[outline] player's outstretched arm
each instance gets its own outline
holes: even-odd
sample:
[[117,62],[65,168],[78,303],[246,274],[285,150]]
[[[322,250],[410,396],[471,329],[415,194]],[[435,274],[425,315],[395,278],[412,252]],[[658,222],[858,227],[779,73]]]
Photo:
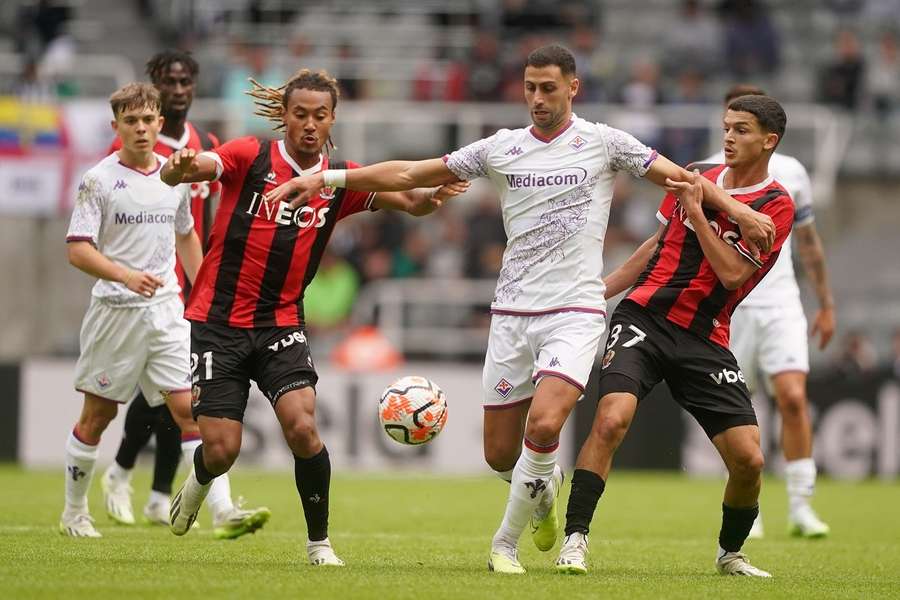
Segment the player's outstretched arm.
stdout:
[[171,186],[181,183],[188,183],[214,180],[217,175],[217,164],[213,159],[202,154],[198,154],[196,150],[188,148],[184,148],[171,155],[160,172],[160,177],[163,182]]
[[201,243],[195,229],[191,229],[187,234],[180,234],[176,233],[176,252],[180,260],[189,281],[193,284],[203,258]]
[[[703,204],[711,208],[724,212],[737,223],[741,231],[742,237],[754,257],[759,257],[760,251],[769,253],[775,238],[775,227],[771,218],[734,199],[721,188],[702,176],[700,183],[703,190]],[[682,182],[690,181],[690,172],[662,156],[657,156],[644,177],[674,193],[676,191],[665,184],[667,180]]]
[[294,178],[270,191],[266,196],[267,202],[286,201],[293,208],[303,205],[323,187],[328,186],[347,188],[361,191],[378,192],[404,191],[424,187],[433,187],[460,181],[445,164],[441,158],[418,161],[389,161],[355,169],[329,170],[303,177]]
[[446,184],[437,188],[419,188],[404,192],[380,192],[375,198],[373,205],[378,208],[406,212],[414,216],[424,216],[430,214],[443,205],[444,201],[464,193],[469,188],[469,182],[460,181]]
[[665,229],[665,225],[660,225],[657,231],[640,246],[635,251],[622,265],[603,278],[606,285],[605,298],[609,299],[614,297],[633,286],[646,267],[655,252],[660,239]]
[[110,260],[96,249],[90,241],[72,241],[68,243],[67,249],[69,262],[78,269],[94,277],[124,284],[129,290],[149,298],[155,294],[156,289],[165,284],[162,280],[149,273],[131,270]]
[[832,338],[836,328],[836,324],[833,295],[830,288],[828,272],[821,240],[813,222],[803,225],[798,225],[794,227],[798,244],[799,255],[805,271],[812,283],[819,303],[819,309],[814,318],[810,333],[814,337],[820,335],[819,348],[824,349]]
[[705,257],[710,263],[718,279],[727,290],[735,290],[742,286],[761,265],[753,263],[716,235],[703,212],[703,190],[700,181],[705,179],[698,172],[688,173],[691,178],[685,182],[668,180],[666,185],[674,191],[685,210],[697,237]]

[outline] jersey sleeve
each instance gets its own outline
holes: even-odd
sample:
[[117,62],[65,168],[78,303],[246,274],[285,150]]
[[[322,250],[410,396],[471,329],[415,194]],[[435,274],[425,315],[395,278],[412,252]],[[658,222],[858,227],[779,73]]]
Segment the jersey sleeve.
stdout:
[[792,198],[794,205],[794,222],[795,226],[799,226],[808,225],[814,222],[813,200],[812,195],[812,188],[810,178],[806,170],[802,165],[798,164],[797,183],[796,188],[792,190]]
[[100,180],[93,174],[89,172],[83,176],[79,186],[66,238],[66,242],[88,241],[97,246],[105,208],[107,201],[107,193]]
[[766,253],[761,252],[759,259],[755,258],[749,250],[742,239],[735,242],[735,247],[740,254],[758,268],[765,266],[780,250],[791,231],[795,218],[794,204],[788,195],[783,195],[778,198],[764,205],[759,211],[772,218],[776,230],[774,242],[770,251]]
[[653,162],[658,156],[657,152],[643,144],[632,135],[620,130],[600,124],[598,124],[603,130],[603,138],[605,142],[608,155],[610,168],[616,171],[625,171],[637,177],[643,177]]
[[229,141],[210,151],[206,151],[200,154],[209,157],[215,161],[217,166],[215,180],[220,180],[223,185],[229,185],[243,178],[259,151],[260,143],[258,139],[252,136],[248,136]]
[[[376,192],[368,192],[346,189],[345,194],[341,203],[337,219],[339,220],[356,213],[371,209],[373,204]],[[356,169],[362,165],[349,161],[345,163],[347,169]]]
[[667,193],[664,197],[659,207],[656,215],[658,220],[664,225],[668,225],[673,215],[677,204],[677,200],[674,194]]
[[490,152],[496,144],[497,133],[489,137],[479,140],[461,148],[443,157],[445,163],[449,170],[455,174],[460,180],[467,181],[487,176],[488,164],[488,157]]
[[191,203],[190,184],[179,184],[175,191],[179,198],[179,204],[176,211],[174,224],[176,233],[180,235],[184,235],[190,232],[194,226],[194,221],[191,209]]

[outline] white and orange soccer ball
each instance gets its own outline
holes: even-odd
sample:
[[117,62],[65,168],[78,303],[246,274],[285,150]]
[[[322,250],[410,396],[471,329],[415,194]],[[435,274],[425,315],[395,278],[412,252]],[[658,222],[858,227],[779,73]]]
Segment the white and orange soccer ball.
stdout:
[[379,405],[379,420],[384,430],[390,438],[399,443],[407,445],[421,445],[433,440],[442,430],[447,420],[447,406],[444,393],[435,383],[424,377],[416,376],[406,376],[394,382],[386,388],[381,397]]

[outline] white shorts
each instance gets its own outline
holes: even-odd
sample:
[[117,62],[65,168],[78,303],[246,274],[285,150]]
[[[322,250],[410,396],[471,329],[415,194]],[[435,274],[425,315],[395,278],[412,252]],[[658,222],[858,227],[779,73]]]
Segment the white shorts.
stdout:
[[528,401],[533,397],[536,384],[546,375],[556,376],[584,390],[591,372],[606,325],[606,316],[601,313],[573,312],[559,312],[540,316],[519,316],[495,314],[492,317],[488,345],[483,374],[484,406],[485,410],[505,408]]
[[190,390],[190,325],[183,317],[183,305],[178,296],[146,307],[114,307],[93,298],[83,320],[80,336],[81,353],[76,366],[75,386],[77,390],[121,403],[131,402],[140,388],[150,406],[162,405],[170,392]]
[[786,303],[782,306],[768,307],[738,306],[731,317],[730,336],[730,347],[747,381],[748,387],[752,390],[757,389],[757,376],[760,371],[766,376],[766,386],[771,376],[784,372],[792,371],[809,372],[809,367],[807,322],[799,300]]

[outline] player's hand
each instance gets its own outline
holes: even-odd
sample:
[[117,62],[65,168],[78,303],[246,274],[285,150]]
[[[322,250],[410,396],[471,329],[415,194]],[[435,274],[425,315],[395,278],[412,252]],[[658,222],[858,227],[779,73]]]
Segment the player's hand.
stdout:
[[155,294],[156,290],[164,285],[163,280],[151,274],[141,271],[129,271],[122,283],[130,290],[138,294],[147,298],[152,298]]
[[442,206],[444,201],[464,193],[469,187],[470,183],[466,181],[461,181],[443,185],[437,188],[431,193],[426,195],[425,199],[409,210],[410,214],[417,216],[423,216],[431,213]]
[[775,237],[775,228],[774,223],[768,215],[758,212],[747,206],[746,210],[740,212],[735,218],[741,233],[741,237],[745,245],[755,258],[759,258],[761,252],[770,253]]
[[321,190],[324,185],[324,179],[321,172],[312,175],[293,178],[271,190],[264,195],[264,200],[268,203],[288,202],[291,208],[296,208],[305,204]]
[[179,175],[180,179],[193,174],[199,170],[199,165],[196,160],[197,153],[195,149],[187,148],[183,148],[175,152],[169,157],[168,162],[171,170]]
[[824,350],[832,338],[836,328],[836,320],[833,307],[825,307],[819,309],[813,321],[810,333],[811,337],[815,338],[818,333],[820,337],[818,346],[820,350]]
[[665,183],[667,189],[676,195],[689,216],[702,216],[702,204],[703,194],[699,171],[696,170],[688,174],[688,181],[678,181],[668,178]]

